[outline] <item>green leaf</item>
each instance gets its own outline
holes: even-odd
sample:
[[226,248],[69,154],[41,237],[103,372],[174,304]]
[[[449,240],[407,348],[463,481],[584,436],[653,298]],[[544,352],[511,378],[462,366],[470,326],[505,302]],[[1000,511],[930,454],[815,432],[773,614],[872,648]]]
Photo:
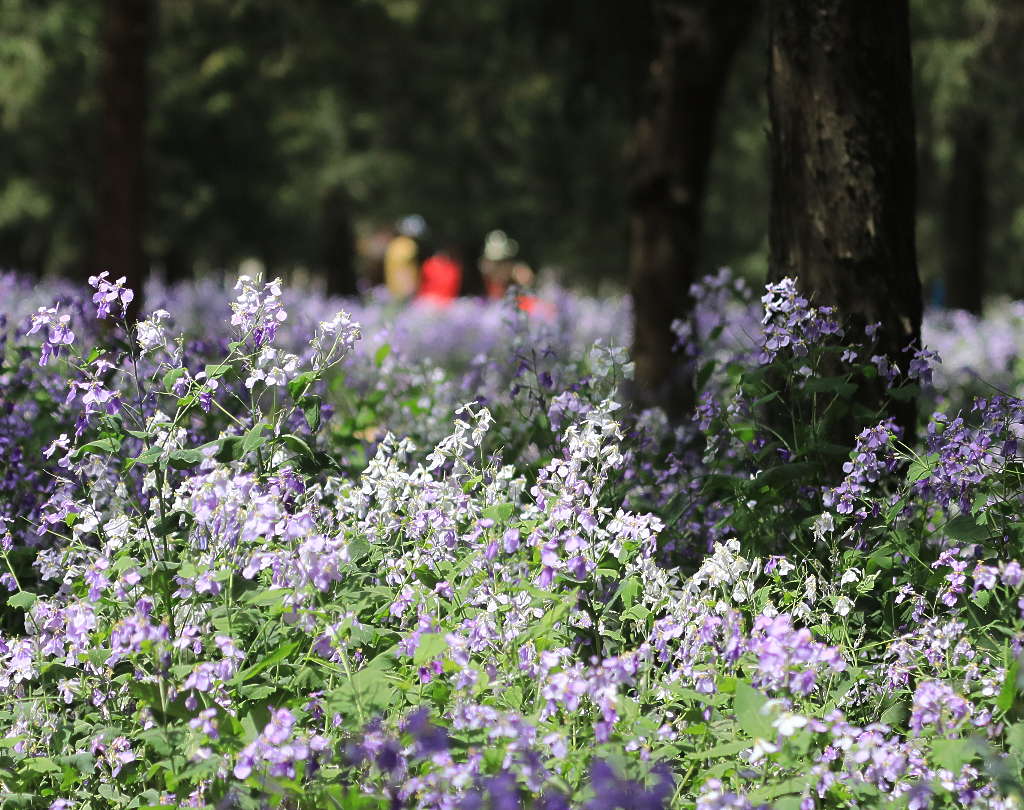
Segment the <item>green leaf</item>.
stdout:
[[[747,795],[748,799],[756,804],[760,804],[781,796],[801,793],[807,789],[809,781],[816,781],[814,777],[805,775],[790,778],[778,783],[758,788]],[[776,810],[780,807],[781,803],[773,803]]]
[[310,395],[302,398],[301,408],[307,424],[311,431],[315,432],[319,429],[321,421],[321,397],[314,395]]
[[903,723],[908,716],[909,713],[904,702],[896,702],[883,711],[879,717],[879,721],[884,724],[890,726],[897,727]]
[[397,698],[397,691],[387,680],[381,670],[374,667],[369,667],[354,674],[350,679],[327,695],[328,704],[333,711],[340,711],[344,716],[358,717],[361,713],[364,718],[384,712]]
[[630,608],[634,603],[642,588],[640,580],[636,577],[629,577],[621,583],[618,589],[618,594],[624,608]]
[[923,457],[917,457],[909,466],[907,474],[907,483],[913,483],[930,477],[939,458],[937,452]]
[[125,471],[138,464],[150,465],[156,463],[160,460],[163,450],[159,447],[152,447],[145,450],[137,456],[126,461],[124,467]]
[[732,756],[742,751],[751,747],[749,740],[743,740],[720,744],[706,750],[691,753],[686,755],[684,759],[691,760],[699,760],[712,759],[723,756]]
[[413,657],[413,663],[418,666],[433,660],[437,658],[448,649],[449,646],[444,633],[429,633],[421,635],[417,648]]
[[267,428],[265,424],[259,423],[246,432],[243,437],[242,444],[242,449],[245,454],[257,449],[267,442],[267,438],[262,436],[263,431]]
[[696,376],[695,383],[695,388],[697,392],[701,392],[714,372],[716,365],[716,361],[712,360],[707,360],[700,368]]
[[734,433],[741,442],[746,443],[752,442],[756,435],[755,427],[749,423],[737,423],[734,428]]
[[762,711],[767,702],[767,698],[745,681],[739,681],[736,685],[736,692],[734,702],[734,708],[737,720],[742,729],[753,738],[759,738],[767,740],[774,740],[777,735],[769,717]]
[[1021,767],[1024,767],[1024,721],[1020,721],[1010,725],[1006,732],[1005,737],[1010,754],[1017,760]]
[[375,410],[363,404],[359,409],[356,415],[355,420],[356,428],[361,430],[369,427],[374,426],[378,423],[379,418]]
[[298,641],[284,643],[255,664],[236,674],[228,683],[232,685],[243,683],[263,671],[285,660],[299,645]]
[[1006,712],[1012,707],[1017,693],[1018,679],[1020,672],[1020,659],[1016,658],[1009,666],[999,693],[996,700],[996,705],[1001,711]]
[[351,540],[348,545],[348,555],[350,563],[357,563],[367,556],[372,549],[372,545],[363,537],[356,537]]
[[385,343],[378,348],[374,354],[374,362],[377,367],[380,367],[384,361],[390,354],[392,350],[390,344]]
[[242,458],[245,453],[243,445],[245,439],[241,436],[226,436],[217,441],[218,449],[214,457],[218,461],[224,463],[230,462]]
[[920,393],[920,387],[916,384],[907,384],[889,390],[888,395],[890,398],[898,401],[910,401],[917,397]]
[[652,612],[642,604],[635,604],[621,614],[622,621],[630,620],[640,622],[645,622]]
[[297,400],[316,379],[316,373],[311,371],[306,371],[301,373],[287,383],[289,393],[293,399]]
[[290,450],[301,456],[311,458],[314,456],[313,451],[307,443],[302,439],[292,434],[284,434],[276,438],[278,441]]
[[38,599],[38,595],[25,591],[20,591],[7,599],[7,605],[16,608],[20,608],[27,611],[31,608]]
[[220,377],[232,370],[233,366],[230,364],[215,364],[213,365],[206,365],[204,371],[207,379],[215,379]]
[[932,743],[932,761],[940,767],[945,768],[955,773],[959,773],[964,765],[971,761],[975,756],[984,751],[984,745],[975,739],[935,739]]
[[946,523],[942,530],[948,537],[961,542],[979,542],[992,536],[986,525],[979,525],[974,517],[968,514],[961,514]]
[[792,462],[772,467],[759,474],[753,482],[755,486],[773,488],[786,483],[803,480],[813,481],[818,479],[822,473],[820,465],[810,462]]
[[58,773],[63,772],[61,768],[53,759],[46,757],[27,757],[20,762],[21,769],[40,774],[54,772]]
[[501,523],[505,522],[512,516],[514,509],[514,504],[510,503],[505,503],[501,504],[493,505],[487,507],[482,510],[482,517],[493,520],[497,523]]
[[254,684],[250,685],[239,687],[239,694],[247,700],[262,700],[271,695],[277,691],[277,687],[269,684]]
[[204,455],[201,450],[193,448],[173,450],[166,455],[166,465],[175,469],[188,469],[197,465],[204,459]]
[[857,385],[849,381],[845,377],[835,376],[828,377],[812,377],[806,380],[804,386],[804,390],[811,393],[820,393],[822,392],[833,393],[844,399],[850,398],[857,390]]
[[175,368],[166,373],[163,378],[163,386],[165,390],[170,391],[176,381],[186,373],[186,368]]
[[565,594],[560,602],[556,603],[539,621],[520,636],[520,643],[544,636],[558,623],[564,619],[570,612],[577,599],[578,589]]
[[72,457],[77,460],[86,454],[95,454],[99,455],[106,454],[115,453],[120,449],[121,443],[121,438],[111,436],[96,440],[79,447],[73,452]]

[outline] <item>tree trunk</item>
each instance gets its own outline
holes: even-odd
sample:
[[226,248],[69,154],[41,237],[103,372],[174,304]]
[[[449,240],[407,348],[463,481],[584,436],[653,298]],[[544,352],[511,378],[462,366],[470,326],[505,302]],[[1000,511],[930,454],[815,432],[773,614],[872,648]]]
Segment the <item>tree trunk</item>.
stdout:
[[947,306],[981,314],[983,301],[988,232],[988,155],[990,143],[990,126],[988,118],[982,111],[964,108],[953,125],[953,161],[947,192],[944,228],[944,269]]
[[108,270],[114,279],[124,276],[136,295],[133,305],[136,311],[140,303],[146,266],[143,245],[146,199],[144,163],[147,102],[146,64],[153,10],[151,0],[106,0],[103,42],[103,61],[100,80],[101,112],[101,156],[95,241],[95,272]]
[[346,191],[341,188],[334,188],[326,194],[321,206],[321,252],[320,261],[325,280],[326,291],[329,296],[346,297],[355,296],[357,292],[356,275],[356,238],[351,209],[351,202]]
[[[907,344],[919,341],[922,305],[915,250],[915,151],[908,10],[907,0],[776,0],[772,5],[769,85],[771,166],[770,275],[773,281],[791,275],[815,304],[834,306],[856,335],[865,325],[880,322],[880,350],[907,371]],[[892,413],[906,430],[913,431],[915,403],[890,403]],[[884,391],[868,392],[869,406],[882,406]]]
[[1024,31],[1024,10],[1018,0],[998,0],[993,7],[993,13],[980,33],[980,45],[967,67],[968,77],[966,96],[955,112],[952,125],[953,159],[947,187],[943,225],[944,271],[947,306],[981,314],[985,289],[990,215],[989,186],[989,159],[993,138],[993,115],[997,111],[1015,106],[1018,88],[1015,80],[1022,68],[1020,41]]
[[690,371],[673,352],[675,338],[670,323],[687,315],[690,308],[689,288],[697,275],[705,189],[713,144],[715,119],[732,60],[754,17],[755,0],[655,0],[655,17],[658,28],[658,51],[650,66],[645,111],[636,126],[632,146],[632,178],[630,192],[630,268],[634,315],[633,358],[636,364],[634,402],[641,407],[660,405],[673,417],[684,413],[692,402]]

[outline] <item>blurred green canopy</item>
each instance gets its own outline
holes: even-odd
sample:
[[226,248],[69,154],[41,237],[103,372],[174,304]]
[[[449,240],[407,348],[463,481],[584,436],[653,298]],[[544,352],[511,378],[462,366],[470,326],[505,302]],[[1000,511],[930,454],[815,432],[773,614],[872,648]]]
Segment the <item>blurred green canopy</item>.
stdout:
[[[346,217],[364,232],[416,211],[426,217],[433,239],[474,250],[493,227],[510,233],[533,265],[558,267],[572,281],[624,280],[627,262],[626,152],[653,37],[649,4],[609,0],[479,0],[469,3],[452,0],[154,0],[157,20],[150,47],[146,166],[149,191],[145,245],[153,267],[175,276],[231,266],[256,256],[275,272],[316,267],[326,235]],[[0,267],[39,273],[84,273],[96,207],[102,4],[92,0],[0,0]],[[914,0],[912,9],[920,163],[919,239],[925,285],[942,275],[945,200],[953,163],[956,122],[968,109],[990,120],[990,264],[1010,269],[993,282],[1009,293],[1024,293],[1018,258],[1024,248],[1024,158],[1018,149],[1024,109],[1015,86],[1021,50],[994,46],[998,0]],[[705,220],[705,270],[727,263],[749,277],[763,276],[767,259],[768,181],[764,84],[766,36],[762,25],[743,49],[720,114]]]

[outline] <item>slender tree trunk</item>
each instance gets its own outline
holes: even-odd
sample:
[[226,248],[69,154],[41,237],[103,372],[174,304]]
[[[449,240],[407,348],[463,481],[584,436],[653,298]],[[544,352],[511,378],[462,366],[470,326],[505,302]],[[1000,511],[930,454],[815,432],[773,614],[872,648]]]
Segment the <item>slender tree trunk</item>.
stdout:
[[463,274],[460,295],[468,297],[484,297],[486,292],[484,281],[480,268],[481,240],[478,236],[465,236],[456,243],[459,256],[463,269]]
[[968,85],[966,97],[955,112],[952,125],[953,159],[947,187],[943,226],[945,267],[946,305],[980,314],[986,289],[986,265],[991,210],[989,196],[989,159],[993,138],[993,112],[1014,105],[1019,90],[1014,78],[1020,74],[1022,65],[1020,42],[1024,31],[1024,8],[1018,0],[996,0],[992,13],[980,33],[980,45],[968,67]]
[[176,285],[188,280],[192,277],[191,263],[192,259],[185,246],[176,242],[170,246],[162,258],[162,262],[164,269],[164,280],[167,284]]
[[689,287],[697,276],[704,196],[712,150],[716,115],[733,58],[754,18],[755,0],[655,0],[655,17],[658,28],[658,53],[652,61],[648,78],[646,112],[637,123],[632,146],[633,173],[630,191],[631,285],[634,308],[633,358],[636,366],[634,401],[641,406],[661,405],[673,417],[685,412],[693,400],[689,369],[673,353],[675,338],[670,323],[689,314],[690,305]]
[[146,199],[144,162],[147,103],[146,63],[153,12],[151,0],[106,0],[103,42],[103,62],[100,80],[101,112],[101,157],[95,242],[95,272],[109,270],[112,278],[127,277],[127,285],[136,291],[135,308],[139,306],[146,267],[143,245]]
[[331,296],[353,296],[357,293],[355,260],[356,256],[356,239],[351,210],[351,201],[343,188],[335,188],[327,193],[321,207],[321,255],[320,260],[325,279],[326,293]]
[[964,108],[954,124],[952,169],[947,189],[945,219],[943,231],[945,244],[944,259],[946,305],[980,314],[983,302],[988,233],[988,155],[990,143],[990,124],[987,115],[980,110]]
[[[907,371],[906,345],[919,340],[922,304],[915,249],[915,149],[911,83],[911,63],[907,0],[775,0],[772,6],[769,90],[771,137],[772,208],[770,221],[771,279],[793,276],[818,305],[832,305],[854,330],[880,321],[880,349]],[[912,431],[916,412],[912,403],[891,403],[892,412],[907,431]],[[871,405],[882,404],[882,390],[868,393]]]

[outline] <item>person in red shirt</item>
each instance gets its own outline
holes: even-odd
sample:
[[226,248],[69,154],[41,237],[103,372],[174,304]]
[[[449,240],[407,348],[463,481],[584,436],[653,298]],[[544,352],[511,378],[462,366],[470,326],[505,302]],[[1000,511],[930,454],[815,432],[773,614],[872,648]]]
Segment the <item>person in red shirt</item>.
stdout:
[[421,270],[421,282],[416,297],[418,301],[423,301],[446,307],[460,292],[462,281],[462,265],[449,251],[442,250],[434,254],[423,263]]

